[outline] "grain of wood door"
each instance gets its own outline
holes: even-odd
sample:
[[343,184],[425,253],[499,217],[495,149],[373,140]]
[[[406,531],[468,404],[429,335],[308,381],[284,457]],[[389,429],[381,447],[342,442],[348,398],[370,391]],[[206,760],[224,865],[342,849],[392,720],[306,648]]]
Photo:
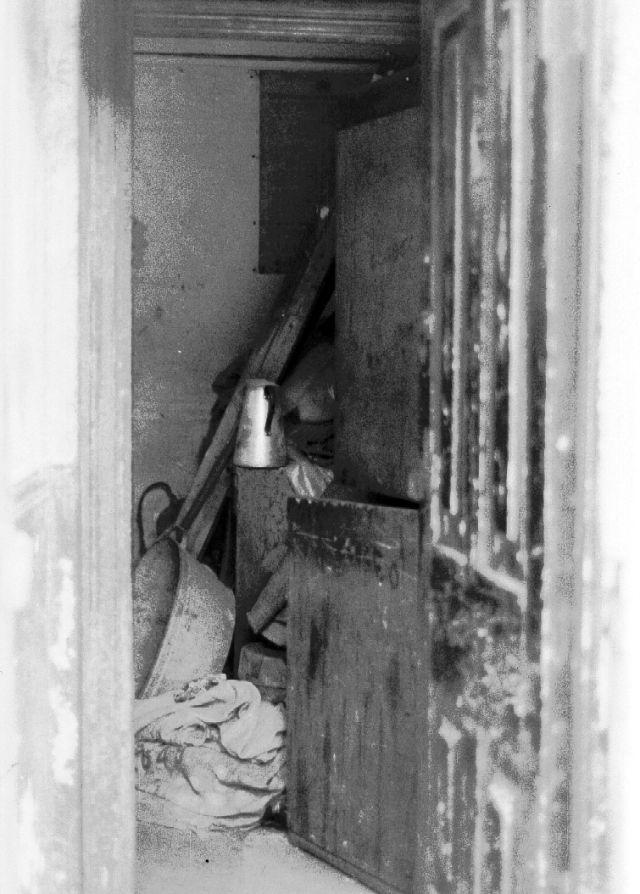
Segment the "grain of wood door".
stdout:
[[416,722],[415,713],[418,511],[335,501],[289,501],[289,518],[293,564],[289,616],[288,752],[289,756],[288,808],[290,836],[297,843],[384,894],[410,891],[413,872],[416,782]]
[[538,85],[531,41],[535,39],[534,4],[519,0],[473,0],[437,4],[432,29],[429,109],[431,126],[431,262],[429,322],[429,394],[431,461],[430,547],[425,570],[430,651],[428,673],[428,732],[424,749],[416,890],[452,894],[513,894],[534,889],[531,838],[538,759],[539,717],[539,591],[542,548],[542,477],[545,351],[544,282],[538,259],[541,255],[535,216],[541,148],[533,137]]
[[376,493],[417,500],[425,494],[419,420],[419,322],[423,290],[424,206],[421,161],[421,112],[414,108],[360,124],[340,132],[338,140],[336,242],[336,391],[338,412],[336,422],[336,475],[339,481]]

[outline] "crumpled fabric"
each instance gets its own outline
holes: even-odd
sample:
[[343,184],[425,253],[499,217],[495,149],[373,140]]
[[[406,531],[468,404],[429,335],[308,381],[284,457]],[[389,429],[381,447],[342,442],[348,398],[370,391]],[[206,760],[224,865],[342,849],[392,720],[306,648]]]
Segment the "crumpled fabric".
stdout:
[[[220,828],[249,828],[258,823],[268,803],[284,791],[284,743],[286,720],[283,706],[262,701],[259,690],[249,681],[228,680],[224,674],[205,677],[186,686],[182,691],[165,693],[152,698],[136,700],[134,704],[134,728],[136,740],[136,787],[139,793],[138,805],[144,808],[146,818],[161,813],[164,823],[198,831]],[[160,811],[154,798],[171,804]]]
[[222,828],[249,829],[258,825],[267,806],[284,788],[284,752],[280,752],[268,763],[257,764],[251,761],[239,761],[231,757],[219,743],[211,742],[203,746],[174,746],[145,741],[138,743],[136,751],[136,789],[147,798],[139,798],[139,804],[153,806],[149,801],[151,797],[164,801],[163,818],[165,823],[198,831],[211,831]]
[[332,469],[324,467],[312,462],[288,443],[288,450],[289,462],[285,468],[286,473],[292,487],[297,496],[307,499],[319,499],[333,480],[334,476]]
[[284,709],[281,704],[275,705],[262,700],[257,704],[244,705],[240,708],[237,716],[219,727],[220,742],[229,753],[241,759],[254,759],[258,761],[270,760],[273,755],[284,746],[284,737],[286,726]]
[[190,698],[177,703],[175,691],[148,699],[137,699],[134,704],[134,730],[137,738],[162,741],[168,744],[185,745],[202,745],[213,736],[212,727],[216,727],[220,742],[230,754],[242,759],[268,760],[277,751],[283,747],[286,722],[283,708],[262,701],[259,690],[249,681],[227,680],[223,674],[213,676],[211,688],[202,689]]

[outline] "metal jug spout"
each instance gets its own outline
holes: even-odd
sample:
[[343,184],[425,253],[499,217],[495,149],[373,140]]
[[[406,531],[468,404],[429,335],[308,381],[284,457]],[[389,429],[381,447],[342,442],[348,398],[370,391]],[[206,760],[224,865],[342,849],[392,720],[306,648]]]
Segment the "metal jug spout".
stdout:
[[242,411],[239,424],[233,463],[238,466],[253,468],[276,468],[286,465],[287,455],[280,401],[280,389],[275,383],[262,379],[249,379],[246,384]]

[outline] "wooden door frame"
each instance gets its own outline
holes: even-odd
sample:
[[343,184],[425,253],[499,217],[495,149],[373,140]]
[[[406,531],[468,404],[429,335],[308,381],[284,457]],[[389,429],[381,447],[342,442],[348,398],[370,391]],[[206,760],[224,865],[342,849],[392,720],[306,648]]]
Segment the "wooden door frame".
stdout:
[[554,21],[558,4],[548,3],[549,47],[566,55],[572,43],[582,41],[584,57],[581,87],[583,100],[582,141],[580,154],[582,217],[580,268],[581,314],[577,391],[576,466],[577,480],[575,562],[576,582],[573,603],[561,623],[572,642],[570,685],[572,708],[569,826],[571,884],[575,890],[607,890],[626,893],[638,890],[637,839],[637,806],[640,789],[637,750],[640,695],[640,665],[637,636],[640,620],[637,569],[640,424],[637,393],[640,380],[640,355],[636,343],[640,322],[635,256],[640,202],[640,171],[637,164],[637,111],[640,101],[640,11],[626,0],[578,2],[566,18]]
[[637,456],[640,440],[636,393],[640,375],[640,359],[633,339],[640,323],[632,248],[640,199],[640,173],[633,161],[636,137],[629,113],[640,99],[637,48],[640,37],[640,15],[622,0],[557,3],[541,0],[541,54],[546,80],[547,175],[546,198],[548,339],[547,344],[547,393],[555,392],[558,419],[547,426],[545,452],[545,530],[552,527],[553,559],[543,574],[541,685],[542,700],[537,860],[540,884],[548,891],[575,890],[629,892],[636,890],[639,876],[632,827],[640,780],[633,756],[637,732],[639,684],[637,583],[634,578],[637,531],[636,509],[640,495]]
[[1,713],[0,826],[3,842],[2,891],[53,894],[115,891],[134,894],[134,791],[131,722],[133,690],[130,568],[131,338],[130,244],[132,64],[132,20],[129,0],[72,0],[62,5],[40,0],[28,4],[10,2],[3,16],[3,165],[0,185],[3,209],[3,298],[0,304],[0,351],[2,370],[2,470],[0,474],[2,600],[0,698]]

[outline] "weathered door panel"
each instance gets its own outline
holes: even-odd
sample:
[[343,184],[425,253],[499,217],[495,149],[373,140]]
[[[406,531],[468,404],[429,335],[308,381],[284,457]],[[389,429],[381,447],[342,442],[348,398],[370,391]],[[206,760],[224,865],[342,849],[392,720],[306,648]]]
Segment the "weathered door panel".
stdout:
[[416,784],[416,755],[415,690],[418,511],[332,501],[290,501],[289,512],[293,565],[289,621],[288,666],[289,825],[293,840],[382,892],[409,892],[413,870]]
[[431,881],[437,891],[458,893],[521,892],[531,870],[527,822],[532,804],[537,761],[536,752],[537,729],[534,698],[537,681],[537,665],[529,660],[524,643],[522,615],[514,596],[463,571],[435,551],[431,572],[431,603],[432,619],[429,751],[429,773],[426,781],[430,825],[434,833]]
[[415,888],[440,894],[515,894],[533,889],[531,821],[538,761],[539,715],[539,571],[542,552],[542,442],[544,399],[544,288],[536,258],[542,253],[535,226],[536,177],[541,153],[532,136],[538,85],[531,42],[535,40],[535,4],[524,0],[463,0],[438,4],[431,21],[430,123],[431,153],[431,266],[429,307],[430,527],[424,566],[429,641],[427,742],[422,753],[421,796],[428,854],[420,861]]

